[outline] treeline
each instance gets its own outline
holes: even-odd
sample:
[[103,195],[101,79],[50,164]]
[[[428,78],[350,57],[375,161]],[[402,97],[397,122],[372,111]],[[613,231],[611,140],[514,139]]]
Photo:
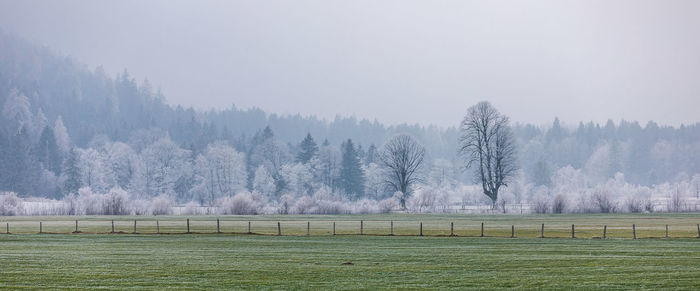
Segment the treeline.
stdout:
[[[164,194],[178,203],[190,201],[208,205],[242,191],[259,194],[276,202],[286,195],[296,198],[310,196],[321,190],[338,197],[338,201],[381,200],[395,195],[385,185],[381,166],[376,160],[378,152],[389,138],[399,133],[410,134],[426,148],[427,156],[422,170],[420,187],[450,194],[453,203],[472,194],[464,189],[473,182],[457,154],[458,129],[413,125],[385,126],[375,121],[338,117],[330,122],[311,117],[270,115],[258,109],[241,110],[235,107],[204,112],[167,104],[163,95],[146,80],[138,83],[125,71],[114,78],[108,77],[101,68],[90,70],[70,58],[57,55],[47,48],[34,45],[12,35],[0,34],[0,104],[2,108],[0,131],[0,191],[14,192],[23,197],[32,196],[62,199],[86,187],[95,193],[108,193],[114,189],[123,189],[135,199],[150,199]],[[530,190],[512,196],[523,201],[556,189],[561,169],[575,169],[580,174],[587,190],[606,183],[622,172],[626,183],[638,186],[689,184],[688,195],[694,192],[696,174],[700,172],[700,125],[662,126],[651,121],[643,126],[635,122],[582,123],[575,127],[563,126],[556,118],[551,126],[517,125],[513,127],[521,172],[518,183]]]

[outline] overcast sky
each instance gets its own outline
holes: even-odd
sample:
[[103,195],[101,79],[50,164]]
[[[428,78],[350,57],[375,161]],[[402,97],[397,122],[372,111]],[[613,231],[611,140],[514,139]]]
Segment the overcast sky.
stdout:
[[112,76],[126,68],[139,80],[147,77],[155,87],[160,87],[170,103],[196,106],[201,109],[256,106],[270,112],[313,114],[326,118],[353,115],[393,124],[402,122],[456,126],[469,105],[487,99],[517,122],[545,123],[557,116],[565,122],[619,120],[655,121],[673,125],[698,122],[700,103],[700,1],[376,1],[25,1],[0,1],[0,26],[3,30],[50,47],[63,54],[70,55],[92,68],[100,64]]

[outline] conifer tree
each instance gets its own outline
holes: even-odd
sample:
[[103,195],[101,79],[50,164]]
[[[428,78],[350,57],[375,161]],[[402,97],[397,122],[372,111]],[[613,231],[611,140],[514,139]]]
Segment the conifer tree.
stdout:
[[303,164],[307,163],[316,155],[318,151],[318,147],[316,143],[310,134],[311,133],[307,133],[307,135],[300,145],[300,151],[297,156],[297,161]]
[[78,168],[79,158],[76,149],[71,149],[68,153],[66,158],[63,164],[63,174],[64,178],[63,189],[63,194],[65,195],[73,193],[77,193],[81,186],[81,176],[79,166]]
[[353,199],[357,199],[364,195],[364,173],[361,167],[360,161],[358,157],[356,149],[351,139],[349,139],[343,143],[341,148],[342,152],[342,158],[340,174],[340,181],[341,187],[348,196]]

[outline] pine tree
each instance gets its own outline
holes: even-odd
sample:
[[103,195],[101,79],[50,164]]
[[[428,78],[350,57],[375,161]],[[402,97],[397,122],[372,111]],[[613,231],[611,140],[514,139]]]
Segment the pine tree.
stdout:
[[342,158],[340,174],[340,180],[341,187],[348,196],[353,199],[357,199],[364,195],[364,174],[354,145],[351,139],[349,139],[341,145],[342,154]]
[[375,145],[373,144],[372,144],[368,147],[367,151],[364,162],[365,162],[366,165],[368,165],[372,163],[377,163],[377,149]]
[[38,181],[41,169],[35,155],[32,154],[32,148],[29,134],[27,128],[23,127],[10,140],[7,150],[7,160],[9,167],[6,178],[8,182],[6,188],[20,195],[32,195],[36,186],[36,181]]
[[64,195],[67,195],[73,193],[75,194],[81,186],[82,180],[80,172],[80,169],[78,165],[79,161],[78,153],[75,149],[71,149],[68,153],[66,158],[63,164],[63,178],[64,176],[63,191]]
[[309,162],[316,155],[318,151],[318,147],[311,135],[308,132],[307,135],[300,145],[300,151],[297,156],[297,161],[305,164]]
[[39,161],[43,164],[45,168],[55,173],[57,176],[60,175],[62,158],[61,157],[60,152],[55,139],[53,130],[49,126],[45,126],[40,136],[39,142],[37,146],[37,154]]

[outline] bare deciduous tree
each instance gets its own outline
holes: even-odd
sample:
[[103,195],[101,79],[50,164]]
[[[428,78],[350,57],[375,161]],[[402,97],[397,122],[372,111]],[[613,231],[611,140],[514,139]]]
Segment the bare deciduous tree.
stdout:
[[460,146],[459,151],[466,159],[468,168],[475,165],[475,175],[482,185],[483,193],[491,199],[494,210],[498,199],[499,188],[506,185],[507,180],[514,175],[517,168],[514,139],[509,124],[509,118],[499,113],[490,103],[483,101],[469,108],[467,114],[461,124],[462,135],[460,139]]
[[411,194],[411,185],[420,181],[419,172],[422,166],[425,155],[425,148],[408,135],[397,135],[386,143],[383,150],[380,155],[380,159],[382,164],[386,169],[384,182],[394,191],[403,193],[399,199],[402,209],[406,209],[406,200]]

